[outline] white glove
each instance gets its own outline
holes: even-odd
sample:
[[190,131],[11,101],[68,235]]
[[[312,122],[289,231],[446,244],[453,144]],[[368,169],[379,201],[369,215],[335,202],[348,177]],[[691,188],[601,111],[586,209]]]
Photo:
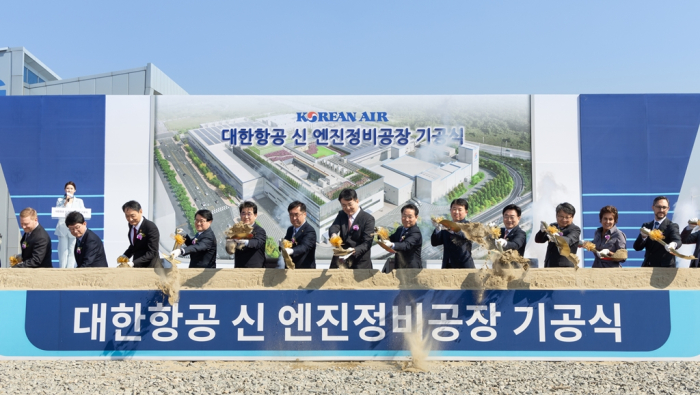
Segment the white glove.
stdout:
[[670,252],[674,252],[676,250],[676,246],[677,246],[676,242],[671,242],[665,245],[665,247],[666,251]]
[[181,249],[177,249],[172,251],[171,250],[170,256],[174,259],[182,255],[182,253]]
[[505,248],[506,244],[507,246],[507,241],[504,239],[497,239],[496,238],[495,243],[502,248]]
[[284,250],[288,253],[287,254],[291,256],[293,253],[294,252],[292,248],[287,248]]
[[497,223],[493,221],[489,223],[488,222],[487,226],[492,228],[497,227]]
[[239,246],[243,247],[247,247],[249,242],[249,240],[245,239],[240,239],[236,242]]
[[698,222],[698,218],[692,218],[688,220],[689,225],[696,225]]
[[354,254],[355,250],[355,249],[351,247],[352,248],[348,248],[347,250],[349,253],[343,256],[340,256],[339,259],[346,260],[348,259]]
[[436,229],[437,232],[439,232],[446,229],[446,227],[441,224],[437,224],[435,229]]
[[604,249],[600,251],[599,250],[599,255],[605,257],[607,257],[611,255],[611,251],[610,253],[609,249]]
[[334,236],[338,236],[338,234],[337,233],[333,233],[332,235],[331,233],[331,238],[336,237]]
[[545,232],[545,233],[547,232],[547,228],[544,223],[541,223],[540,226],[540,230],[541,232]]
[[382,243],[385,247],[389,248],[393,248],[394,245],[395,244],[387,240],[383,240],[379,242]]
[[181,234],[185,231],[181,228],[177,228],[176,230],[176,234]]
[[577,248],[583,248],[584,242],[584,240],[580,239],[578,242],[577,246],[579,247]]
[[651,231],[650,229],[643,227],[640,230],[640,234],[644,240],[645,239],[646,239]]

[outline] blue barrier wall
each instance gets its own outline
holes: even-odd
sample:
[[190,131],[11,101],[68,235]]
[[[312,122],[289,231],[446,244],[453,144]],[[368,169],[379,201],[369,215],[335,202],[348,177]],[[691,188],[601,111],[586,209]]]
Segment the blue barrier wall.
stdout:
[[11,97],[0,97],[0,160],[17,216],[24,207],[31,207],[37,210],[40,224],[51,234],[54,266],[58,266],[57,245],[57,236],[53,235],[58,220],[51,219],[51,209],[56,203],[57,198],[63,196],[63,187],[68,180],[77,184],[76,197],[83,199],[85,206],[92,209],[92,219],[88,221],[91,229],[103,238],[104,216],[105,122],[105,96],[43,96]]
[[[700,94],[666,94],[662,95],[579,95],[580,109],[581,171],[584,235],[585,240],[592,240],[595,230],[600,227],[599,210],[606,205],[614,205],[619,211],[618,228],[626,234],[629,259],[622,266],[641,266],[645,252],[635,252],[632,247],[642,224],[653,219],[652,202],[657,195],[666,195],[672,208],[677,201],[700,123]],[[585,266],[590,267],[594,261],[592,255],[587,253],[585,257]],[[669,217],[674,215],[671,209]]]

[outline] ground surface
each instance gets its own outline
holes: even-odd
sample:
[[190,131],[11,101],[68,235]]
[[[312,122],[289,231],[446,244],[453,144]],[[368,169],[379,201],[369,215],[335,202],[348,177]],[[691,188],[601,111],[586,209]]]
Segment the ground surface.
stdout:
[[242,393],[249,394],[306,393],[329,394],[361,393],[374,394],[447,394],[473,393],[534,394],[546,393],[567,394],[615,394],[619,393],[650,394],[673,394],[696,393],[700,390],[700,364],[693,362],[541,362],[534,361],[516,362],[428,362],[427,371],[419,371],[404,362],[198,362],[151,361],[1,361],[0,394],[182,394],[186,393],[217,394]]

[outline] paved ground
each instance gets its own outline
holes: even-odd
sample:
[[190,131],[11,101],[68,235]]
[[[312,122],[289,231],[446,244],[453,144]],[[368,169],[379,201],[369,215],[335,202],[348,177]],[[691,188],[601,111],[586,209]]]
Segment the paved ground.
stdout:
[[450,362],[428,362],[424,372],[405,362],[250,362],[98,361],[2,361],[0,365],[0,394],[246,394],[291,394],[306,393],[329,394],[507,394],[692,394],[700,392],[700,365],[696,362],[551,362],[534,361]]

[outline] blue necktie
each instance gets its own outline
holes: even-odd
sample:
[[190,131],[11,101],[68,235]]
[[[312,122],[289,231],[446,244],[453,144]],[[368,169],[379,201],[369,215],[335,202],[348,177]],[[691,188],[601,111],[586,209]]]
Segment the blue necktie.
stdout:
[[657,220],[654,224],[654,229],[658,229],[660,224]]

